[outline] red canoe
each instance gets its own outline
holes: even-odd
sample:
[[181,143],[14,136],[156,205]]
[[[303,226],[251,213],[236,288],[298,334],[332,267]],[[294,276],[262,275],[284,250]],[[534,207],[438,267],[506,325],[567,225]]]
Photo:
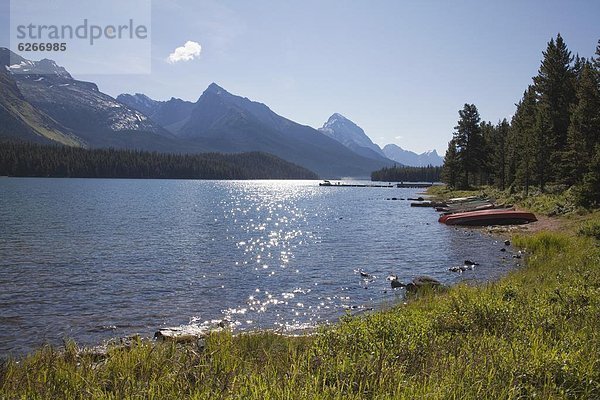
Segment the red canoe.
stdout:
[[475,225],[479,226],[488,225],[504,225],[521,224],[538,221],[533,213],[518,211],[507,209],[492,209],[488,210],[474,211],[445,215],[444,215],[439,218],[439,222],[449,225]]

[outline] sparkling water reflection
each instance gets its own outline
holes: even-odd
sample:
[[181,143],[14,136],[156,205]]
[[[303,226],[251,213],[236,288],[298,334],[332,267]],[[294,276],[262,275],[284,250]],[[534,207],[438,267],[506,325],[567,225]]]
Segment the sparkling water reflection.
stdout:
[[[417,191],[409,189],[320,187],[313,181],[210,181],[26,179],[0,178],[0,324],[0,354],[21,353],[45,343],[60,343],[66,336],[86,345],[136,332],[149,335],[160,327],[202,323],[226,317],[231,319],[237,329],[276,328],[295,331],[336,319],[346,311],[374,308],[397,301],[398,293],[392,291],[386,278],[391,273],[407,280],[416,275],[427,274],[451,285],[463,279],[490,280],[514,266],[509,253],[500,253],[501,243],[480,233],[437,224],[437,214],[430,209],[410,208],[408,201],[385,201],[390,197],[414,197]],[[473,271],[457,274],[447,270],[467,259],[477,259],[482,264]],[[363,278],[359,271],[366,271],[371,276]]]

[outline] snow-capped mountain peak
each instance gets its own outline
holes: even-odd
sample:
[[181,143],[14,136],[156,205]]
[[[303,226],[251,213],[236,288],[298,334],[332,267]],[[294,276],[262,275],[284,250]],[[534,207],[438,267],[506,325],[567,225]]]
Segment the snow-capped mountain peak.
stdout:
[[385,158],[380,148],[375,144],[371,140],[365,133],[363,129],[347,118],[339,113],[333,113],[319,130],[322,133],[336,140],[357,153],[371,158],[380,159]]
[[13,74],[36,75],[50,75],[69,80],[73,79],[64,67],[58,66],[53,60],[43,59],[39,61],[22,60],[18,63],[6,66],[7,70]]
[[436,150],[431,150],[418,154],[412,151],[406,150],[401,147],[394,144],[388,144],[383,149],[384,154],[389,158],[402,164],[410,166],[426,166],[428,165],[439,166],[443,165],[443,158],[439,156]]

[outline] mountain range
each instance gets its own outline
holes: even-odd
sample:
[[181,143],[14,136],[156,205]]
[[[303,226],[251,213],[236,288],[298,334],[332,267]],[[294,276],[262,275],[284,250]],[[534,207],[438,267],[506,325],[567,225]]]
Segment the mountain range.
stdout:
[[430,165],[435,166],[443,166],[443,158],[438,154],[436,150],[427,151],[420,154],[404,149],[394,144],[387,144],[382,150],[385,155],[390,159],[397,161],[402,164],[412,166],[426,166]]
[[369,138],[365,133],[363,129],[347,118],[338,113],[334,113],[322,127],[318,129],[324,134],[338,141],[355,152],[369,158],[384,160],[392,160],[400,164],[408,166],[439,166],[443,165],[443,158],[439,156],[435,150],[429,151],[419,154],[402,148],[394,144],[388,144],[382,149]]
[[195,103],[172,97],[169,101],[162,101],[154,100],[141,93],[137,93],[133,95],[127,94],[121,94],[117,96],[116,100],[131,107],[141,112],[149,117],[153,121],[160,125],[172,133],[178,132],[182,125],[188,120],[195,105]]
[[165,101],[154,100],[143,94],[123,94],[114,98],[100,91],[95,83],[76,80],[64,69],[51,60],[29,61],[4,48],[0,48],[0,138],[7,138],[91,148],[131,148],[164,152],[188,153],[211,152],[232,153],[254,151],[266,152],[307,168],[326,178],[349,177],[368,177],[372,171],[398,162],[408,164],[389,155],[370,140],[363,130],[351,121],[338,114],[333,114],[320,130],[294,122],[277,114],[265,105],[230,93],[213,82],[194,103],[175,98]]

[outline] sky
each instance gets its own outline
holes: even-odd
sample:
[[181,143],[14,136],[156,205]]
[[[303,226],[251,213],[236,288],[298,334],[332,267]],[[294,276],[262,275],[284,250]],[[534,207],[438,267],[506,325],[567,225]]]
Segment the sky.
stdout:
[[[140,92],[160,101],[175,97],[195,102],[210,83],[214,82],[231,92],[266,104],[276,113],[305,125],[321,127],[331,114],[338,112],[355,122],[380,146],[390,143],[418,152],[434,149],[443,155],[458,119],[458,111],[466,103],[476,104],[483,120],[494,122],[511,117],[520,98],[538,69],[546,43],[560,32],[571,52],[589,57],[593,55],[600,36],[600,1],[590,0],[556,1],[475,1],[467,0],[439,1],[407,1],[309,0],[299,1],[253,0],[146,0],[150,8],[151,34],[148,69],[136,74],[80,73],[76,58],[61,58],[60,63],[77,79],[95,81],[102,91],[111,95]],[[0,46],[10,46],[10,0],[0,0]],[[94,10],[108,18],[116,12],[107,2],[94,2],[107,5],[104,10]],[[50,4],[67,3],[72,0],[46,2]],[[106,56],[106,63],[118,62]],[[88,0],[71,1],[84,5]]]

